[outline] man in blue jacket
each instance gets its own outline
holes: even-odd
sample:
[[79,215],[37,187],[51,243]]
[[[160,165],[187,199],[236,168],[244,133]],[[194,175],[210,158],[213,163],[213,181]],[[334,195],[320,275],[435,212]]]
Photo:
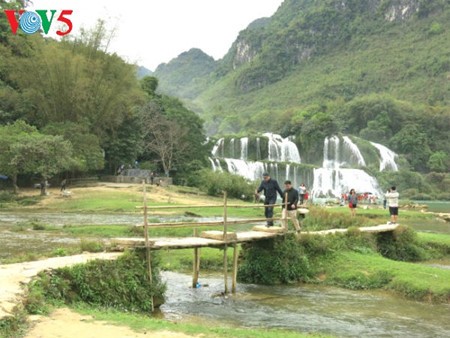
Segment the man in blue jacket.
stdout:
[[[256,191],[256,195],[257,194],[264,190],[264,197],[265,195],[264,205],[268,206],[269,205],[273,205],[276,203],[277,195],[277,191],[282,199],[283,197],[283,192],[280,187],[277,181],[271,178],[268,173],[263,173],[263,179],[260,185]],[[267,220],[267,227],[273,226],[273,206],[269,207],[265,207],[265,216]]]

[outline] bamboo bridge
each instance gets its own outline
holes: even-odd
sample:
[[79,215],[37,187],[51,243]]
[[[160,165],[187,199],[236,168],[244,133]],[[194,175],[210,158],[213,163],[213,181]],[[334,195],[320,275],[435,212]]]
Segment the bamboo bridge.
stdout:
[[[144,223],[136,226],[144,228],[144,238],[115,238],[111,240],[117,248],[145,248],[147,253],[147,259],[149,275],[151,279],[151,251],[165,249],[193,249],[193,272],[192,287],[196,287],[199,278],[201,249],[206,247],[219,248],[223,250],[224,294],[228,293],[228,259],[227,252],[229,246],[233,249],[232,279],[231,292],[236,292],[239,244],[269,239],[285,235],[290,232],[280,226],[267,227],[263,225],[254,225],[251,230],[233,232],[228,230],[228,225],[239,224],[255,224],[266,222],[266,218],[234,220],[228,220],[228,208],[264,208],[268,206],[256,204],[252,205],[245,205],[241,204],[233,205],[228,204],[226,191],[224,194],[223,204],[166,206],[148,206],[145,182],[143,183],[144,205],[137,208],[142,208],[144,215]],[[218,207],[223,208],[223,220],[212,222],[189,222],[155,223],[148,223],[148,214],[150,210],[169,209],[205,208]],[[150,237],[153,228],[193,228],[193,235],[188,237]],[[376,226],[359,228],[360,232],[372,233],[391,232],[397,228],[399,224],[383,224]],[[324,235],[348,232],[348,229],[332,229],[320,231],[302,232],[301,235]],[[220,227],[222,230],[211,230],[203,231],[199,234],[198,227]],[[305,208],[298,208],[299,217],[304,217],[310,211]],[[270,207],[279,207],[283,204],[275,204]],[[281,218],[273,218],[272,221],[281,221]]]

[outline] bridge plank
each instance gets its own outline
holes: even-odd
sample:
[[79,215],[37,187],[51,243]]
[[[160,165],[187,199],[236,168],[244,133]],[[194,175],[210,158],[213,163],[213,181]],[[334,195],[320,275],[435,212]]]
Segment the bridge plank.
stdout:
[[[196,237],[174,238],[161,237],[150,239],[151,250],[168,249],[198,248],[205,247],[220,247],[225,245],[225,241],[219,239]],[[252,231],[235,232],[236,239],[227,241],[228,244],[233,243],[241,243],[262,240],[284,235],[285,233],[283,228],[277,227],[266,228],[263,226],[255,226]],[[118,247],[145,247],[145,242],[143,238],[116,238],[112,240]],[[384,224],[376,226],[359,228],[360,232],[375,233],[394,231],[399,225],[397,224]],[[330,229],[330,230],[303,232],[300,234],[317,235],[326,235],[340,233],[344,233],[348,231],[347,229]]]

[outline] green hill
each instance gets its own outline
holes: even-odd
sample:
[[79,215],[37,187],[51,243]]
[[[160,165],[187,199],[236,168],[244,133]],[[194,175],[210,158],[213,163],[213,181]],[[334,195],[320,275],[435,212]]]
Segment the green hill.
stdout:
[[166,64],[162,64],[158,66],[153,75],[159,78],[160,90],[171,95],[192,99],[202,92],[207,82],[208,77],[216,68],[216,64],[213,58],[199,49],[194,48],[181,54],[176,58]]
[[384,143],[405,156],[414,169],[422,171],[435,170],[448,172],[450,147],[450,110],[448,106],[450,101],[450,6],[446,0],[326,0],[322,1],[304,0],[286,0],[272,17],[259,20],[241,32],[223,59],[216,62],[209,73],[196,79],[195,90],[188,91],[192,84],[189,80],[183,89],[183,74],[176,70],[171,75],[161,79],[161,88],[179,86],[178,94],[205,119],[209,135],[269,131],[296,135],[298,144],[308,152],[318,151],[315,144],[325,136],[335,133],[350,133],[372,141]]

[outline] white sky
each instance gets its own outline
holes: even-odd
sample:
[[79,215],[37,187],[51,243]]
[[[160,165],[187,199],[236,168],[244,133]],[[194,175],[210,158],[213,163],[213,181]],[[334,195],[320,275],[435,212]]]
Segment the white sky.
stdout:
[[[222,58],[238,35],[239,31],[244,29],[251,22],[257,18],[271,16],[277,9],[283,0],[141,0],[129,2],[122,0],[33,0],[34,5],[29,9],[71,9],[75,11],[70,17],[74,25],[74,29],[71,34],[76,34],[80,27],[88,28],[93,26],[98,18],[105,20],[110,28],[116,28],[115,37],[110,47],[110,51],[116,52],[130,62],[139,64],[153,70],[162,62],[167,62],[181,53],[195,47],[199,48],[216,59]],[[52,31],[58,24],[52,24]]]

